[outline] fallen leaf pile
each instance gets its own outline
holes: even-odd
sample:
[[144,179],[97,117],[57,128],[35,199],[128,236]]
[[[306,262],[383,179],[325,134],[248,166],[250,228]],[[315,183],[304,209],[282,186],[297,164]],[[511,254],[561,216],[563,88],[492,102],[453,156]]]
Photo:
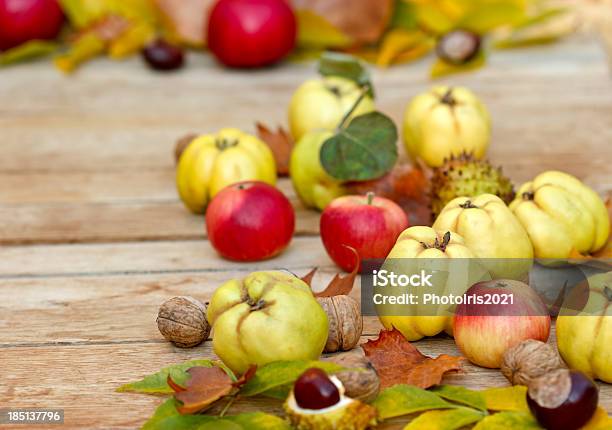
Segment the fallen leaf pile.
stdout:
[[362,346],[366,355],[378,372],[382,388],[390,387],[396,384],[407,384],[422,388],[428,388],[440,383],[445,372],[460,370],[463,358],[443,354],[435,358],[431,358],[424,355],[413,345],[396,329],[382,330],[376,340],[370,340]]

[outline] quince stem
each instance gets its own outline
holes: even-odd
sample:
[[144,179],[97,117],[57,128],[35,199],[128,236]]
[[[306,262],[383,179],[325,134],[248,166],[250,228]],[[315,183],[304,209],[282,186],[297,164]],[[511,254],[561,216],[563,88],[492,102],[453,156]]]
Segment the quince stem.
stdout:
[[369,92],[370,90],[370,84],[367,84],[361,87],[361,91],[359,96],[355,102],[351,107],[345,114],[339,124],[337,128],[339,131],[347,126],[347,122],[349,118]]

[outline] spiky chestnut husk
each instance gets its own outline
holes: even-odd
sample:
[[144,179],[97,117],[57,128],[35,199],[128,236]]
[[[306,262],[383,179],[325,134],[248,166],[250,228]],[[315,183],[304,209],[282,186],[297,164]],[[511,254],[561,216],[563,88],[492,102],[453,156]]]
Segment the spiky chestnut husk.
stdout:
[[299,430],[363,430],[376,424],[377,410],[373,407],[360,401],[347,397],[344,393],[344,387],[337,377],[331,377],[332,382],[339,388],[340,394],[340,401],[334,405],[321,409],[306,409],[299,406],[292,390],[284,404],[284,408],[293,427]]
[[474,197],[483,194],[494,194],[501,198],[504,202],[509,203],[514,199],[515,193],[513,185],[509,179],[504,175],[501,168],[492,166],[487,160],[477,160],[470,154],[464,152],[456,156],[452,156],[440,167],[434,169],[431,183],[432,205],[432,211],[435,218],[440,213],[447,203],[457,197],[463,196]]

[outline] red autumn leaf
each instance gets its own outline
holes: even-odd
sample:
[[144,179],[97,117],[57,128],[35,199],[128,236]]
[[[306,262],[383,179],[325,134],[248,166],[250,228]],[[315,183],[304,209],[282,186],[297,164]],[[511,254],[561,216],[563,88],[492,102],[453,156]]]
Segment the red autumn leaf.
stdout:
[[430,184],[425,167],[415,167],[406,163],[395,165],[391,172],[378,179],[370,181],[354,182],[346,184],[350,194],[365,194],[370,191],[374,192],[377,196],[385,197],[394,201],[400,205],[408,215],[410,225],[431,225],[432,219],[430,193]]
[[296,10],[308,10],[324,18],[332,25],[358,44],[377,42],[388,26],[393,10],[394,0],[363,0],[359,1],[349,0],[291,0]]
[[157,6],[166,22],[173,30],[183,42],[191,45],[200,46],[204,44],[207,30],[208,16],[210,9],[216,0],[154,0]]
[[424,355],[413,345],[396,329],[381,331],[378,339],[369,341],[362,345],[363,350],[379,374],[382,389],[398,384],[409,384],[425,389],[440,383],[444,374],[449,371],[460,370],[463,357],[456,357],[443,354],[434,359]]
[[272,131],[268,127],[258,121],[256,125],[259,138],[265,142],[270,148],[274,156],[276,162],[277,172],[280,176],[287,176],[289,173],[289,162],[294,143],[293,139],[287,131],[283,127],[279,126],[276,131]]
[[[354,252],[357,262],[352,272],[342,277],[338,272],[323,291],[313,293],[315,297],[330,297],[340,295],[348,295],[352,291],[359,267],[359,256],[357,252],[354,248],[344,245]],[[307,274],[301,278],[302,280],[312,287],[311,282],[318,268],[314,268]]]
[[233,389],[233,383],[231,379],[224,370],[218,367],[194,367],[187,370],[191,377],[186,383],[185,388],[178,385],[168,375],[168,384],[175,392],[175,398],[183,404],[176,409],[182,414],[194,414],[206,408],[219,399],[229,394]]

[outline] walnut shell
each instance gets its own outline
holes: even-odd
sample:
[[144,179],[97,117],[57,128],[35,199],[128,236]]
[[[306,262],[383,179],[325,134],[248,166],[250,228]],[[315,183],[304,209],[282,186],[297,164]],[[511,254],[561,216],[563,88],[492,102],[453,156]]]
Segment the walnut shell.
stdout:
[[532,380],[548,373],[554,370],[560,369],[565,367],[561,359],[553,347],[543,342],[531,339],[522,342],[508,349],[504,354],[501,370],[505,377],[514,385],[528,385]]
[[328,360],[353,370],[340,371],[334,375],[342,382],[345,389],[345,394],[350,397],[367,403],[374,400],[378,396],[380,389],[380,380],[376,371],[372,364],[365,356],[362,349],[359,348],[349,352],[339,354],[329,358]]
[[327,315],[329,324],[329,330],[328,339],[324,351],[328,352],[347,351],[355,347],[359,341],[363,330],[363,321],[360,310],[360,305],[354,298],[344,295],[329,297],[318,297],[318,301],[325,311]]
[[210,326],[206,317],[206,308],[204,304],[195,298],[186,296],[181,296],[170,299],[161,305],[157,319],[157,323],[160,333],[168,340],[172,342],[179,347],[186,348],[195,346],[207,339],[210,333]]

